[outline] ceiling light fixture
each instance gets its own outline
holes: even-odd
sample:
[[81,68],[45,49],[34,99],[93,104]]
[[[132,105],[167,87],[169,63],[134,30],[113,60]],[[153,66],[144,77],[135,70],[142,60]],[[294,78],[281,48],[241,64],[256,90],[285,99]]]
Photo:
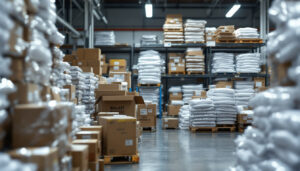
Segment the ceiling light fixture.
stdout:
[[149,0],[145,5],[145,8],[146,18],[152,18],[153,14],[153,6]]
[[241,4],[237,4],[239,3],[235,4],[234,4],[231,9],[227,12],[225,16],[227,17],[225,18],[230,18],[238,11],[241,6]]

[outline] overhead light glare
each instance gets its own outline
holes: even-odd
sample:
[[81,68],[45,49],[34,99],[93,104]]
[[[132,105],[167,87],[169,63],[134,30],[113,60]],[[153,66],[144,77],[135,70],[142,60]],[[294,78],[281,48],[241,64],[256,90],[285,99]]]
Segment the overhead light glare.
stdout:
[[145,7],[146,18],[152,18],[153,14],[153,5],[151,3],[147,3],[146,2]]
[[241,6],[240,4],[234,4],[230,10],[229,10],[225,16],[227,17],[225,18],[230,18],[238,11]]

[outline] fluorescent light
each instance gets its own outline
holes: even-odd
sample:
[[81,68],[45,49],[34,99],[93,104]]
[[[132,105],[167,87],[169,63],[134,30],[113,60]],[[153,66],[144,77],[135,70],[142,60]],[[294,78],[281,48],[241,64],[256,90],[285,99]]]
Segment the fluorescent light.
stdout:
[[241,6],[240,4],[234,4],[232,8],[227,12],[226,17],[226,18],[230,18],[238,11]]
[[145,10],[146,16],[147,18],[151,18],[153,15],[153,7],[151,3],[146,3],[145,6]]

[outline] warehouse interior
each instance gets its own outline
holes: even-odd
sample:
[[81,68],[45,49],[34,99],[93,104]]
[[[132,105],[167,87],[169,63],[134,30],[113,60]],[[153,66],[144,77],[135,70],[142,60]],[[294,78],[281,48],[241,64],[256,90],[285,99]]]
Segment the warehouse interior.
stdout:
[[300,167],[300,122],[299,95],[300,33],[300,2],[296,0],[39,0],[1,0],[0,5],[0,103],[0,170],[11,171],[125,171],[198,170],[217,171],[221,170],[236,171],[298,171]]

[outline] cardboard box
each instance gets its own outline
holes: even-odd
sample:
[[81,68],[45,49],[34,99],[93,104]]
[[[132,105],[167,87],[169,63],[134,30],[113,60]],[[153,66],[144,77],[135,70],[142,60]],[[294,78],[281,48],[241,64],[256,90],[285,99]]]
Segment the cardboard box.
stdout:
[[124,114],[130,116],[136,117],[136,104],[144,104],[143,98],[140,96],[102,96],[96,101],[96,105],[98,105],[98,112],[119,112],[120,114]]
[[89,171],[99,171],[99,162],[97,161],[95,162],[89,162],[88,165]]
[[63,59],[64,62],[72,63],[74,59],[75,60],[76,60],[76,56],[71,54],[70,56],[70,54],[66,54]]
[[126,69],[127,63],[128,62],[124,59],[110,59],[109,62],[109,66],[124,66]]
[[126,96],[127,95],[140,96],[139,93],[140,92],[134,92],[136,91],[132,92],[126,92]]
[[25,65],[24,58],[9,58],[12,60],[11,63],[10,69],[12,72],[12,73],[9,78],[11,80],[15,82],[20,82],[24,80],[24,75]]
[[69,91],[69,100],[71,101],[75,99],[76,97],[76,87],[73,85],[66,85],[62,88],[68,89]]
[[168,72],[169,74],[176,73],[181,72],[179,73],[184,73],[185,71],[185,64],[183,63],[179,63],[177,64],[173,63],[169,63],[168,66]]
[[184,63],[184,54],[182,53],[170,53],[168,54],[169,62],[170,63]]
[[238,124],[250,124],[254,121],[253,120],[252,116],[250,116],[247,114],[238,114],[237,116],[237,120]]
[[104,160],[102,159],[100,159],[98,160],[99,164],[99,171],[104,171]]
[[100,84],[99,83],[98,88],[97,90],[104,91],[112,91],[121,90],[121,85],[119,84]]
[[89,156],[88,145],[80,145],[72,144],[71,147],[72,165],[73,168],[79,168],[80,171],[86,171],[88,168],[88,158]]
[[203,53],[202,49],[201,51],[190,51],[186,52],[186,56],[204,56]]
[[141,127],[156,127],[156,104],[139,104],[138,107],[137,115],[137,119],[139,122]]
[[8,95],[8,98],[11,104],[26,104],[38,102],[40,99],[40,95],[39,88],[37,84],[29,83],[15,83],[15,85],[17,88],[16,92],[12,93]]
[[218,81],[216,85],[216,88],[233,88],[233,81]]
[[171,116],[178,116],[181,106],[179,105],[168,105],[168,115]]
[[110,66],[109,68],[109,72],[126,72],[126,66]]
[[97,139],[77,139],[72,142],[72,144],[75,144],[88,145],[89,157],[88,161],[91,162],[96,162],[98,158],[99,154],[99,143]]
[[179,120],[178,118],[163,118],[163,127],[164,129],[168,128],[172,128],[177,129],[178,128]]
[[59,168],[58,161],[58,153],[57,148],[43,147],[37,147],[35,148],[22,148],[13,150],[8,152],[11,158],[16,159],[22,162],[27,163],[32,163],[37,165],[37,170],[40,171],[47,171],[56,170]]
[[104,63],[101,67],[102,70],[102,74],[108,74],[108,67],[109,67],[107,63]]
[[183,96],[181,92],[177,93],[170,93],[169,96],[169,101],[176,100],[182,100]]
[[98,139],[96,140],[101,141],[101,136],[99,131],[78,131],[76,134],[76,139]]
[[136,130],[136,119],[132,117],[124,116],[113,116],[111,117],[101,117],[100,119],[100,123],[103,127],[103,149],[104,155],[134,155],[137,153]]
[[204,90],[200,91],[196,91],[194,92],[194,96],[201,98],[207,98],[207,92]]
[[96,90],[95,93],[95,98],[97,99],[102,96],[124,96],[126,95],[126,91],[122,90],[108,91],[102,91]]
[[76,52],[76,54],[79,60],[94,60],[99,61],[97,60],[101,61],[101,50],[98,48],[78,48]]
[[131,72],[110,72],[109,75],[109,77],[111,77],[117,80],[119,80],[119,82],[127,82],[128,86],[128,88],[131,88]]
[[261,77],[260,79],[260,77],[256,77],[255,79],[254,77],[254,87],[256,88],[265,87],[265,78]]
[[80,66],[80,68],[81,68],[83,72],[87,72],[94,73],[93,67],[89,66]]

